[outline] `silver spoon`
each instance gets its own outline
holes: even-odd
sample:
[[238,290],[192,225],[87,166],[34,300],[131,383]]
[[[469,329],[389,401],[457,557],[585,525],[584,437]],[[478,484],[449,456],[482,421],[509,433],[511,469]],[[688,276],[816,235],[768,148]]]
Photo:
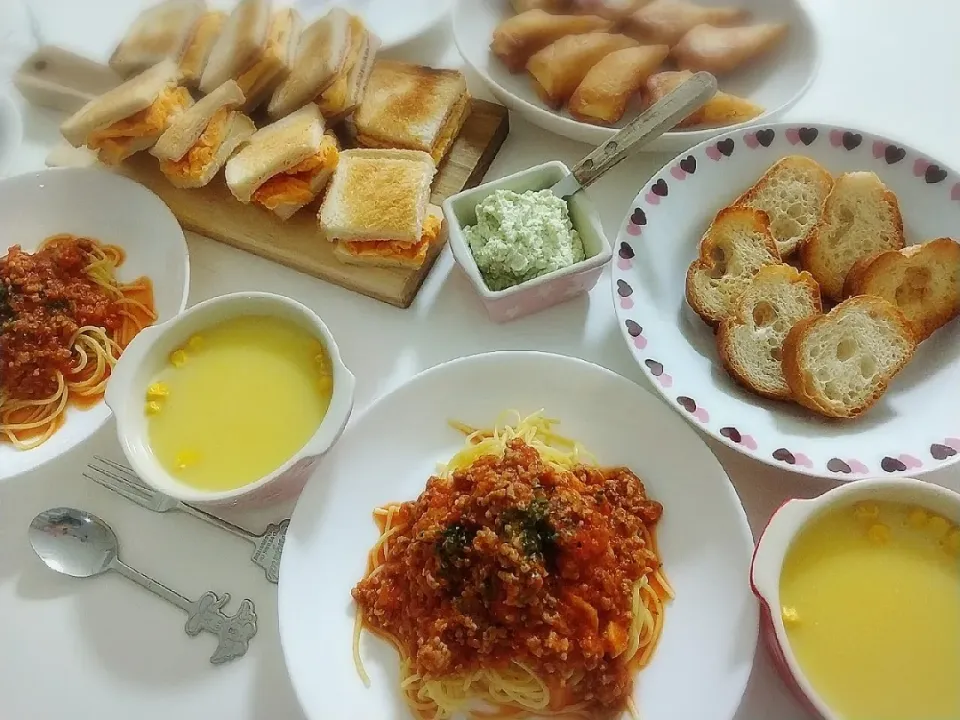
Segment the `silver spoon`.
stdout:
[[563,178],[550,189],[560,199],[565,199],[591,184],[608,171],[642,146],[660,136],[707,102],[717,91],[717,80],[707,72],[698,72],[684,82],[625,126],[612,137],[585,157]]
[[221,664],[245,654],[250,640],[257,633],[257,619],[253,602],[247,598],[242,601],[238,612],[232,616],[225,615],[220,609],[231,599],[228,593],[218,596],[209,590],[194,602],[120,561],[118,556],[119,542],[113,530],[102,520],[91,513],[71,508],[60,507],[44,511],[37,515],[30,524],[29,539],[34,551],[47,566],[60,573],[79,578],[92,577],[112,570],[168,601],[188,614],[185,631],[191,637],[203,631],[216,635],[220,641],[210,660],[212,664]]

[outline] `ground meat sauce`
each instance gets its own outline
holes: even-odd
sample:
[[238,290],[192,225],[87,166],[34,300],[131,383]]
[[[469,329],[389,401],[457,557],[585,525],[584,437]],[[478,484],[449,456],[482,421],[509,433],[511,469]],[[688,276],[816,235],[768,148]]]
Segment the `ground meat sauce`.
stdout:
[[585,702],[596,717],[616,716],[632,694],[633,672],[627,661],[616,657],[626,648],[632,615],[631,596],[635,582],[658,569],[657,555],[644,541],[643,528],[652,531],[662,514],[662,505],[647,499],[641,480],[628,469],[580,467],[566,473],[543,463],[538,452],[518,439],[511,441],[502,459],[485,455],[468,468],[454,472],[450,480],[432,477],[418,500],[400,505],[394,524],[404,528],[390,539],[389,557],[376,574],[364,578],[352,591],[367,626],[397,640],[424,679],[463,674],[482,668],[506,667],[513,660],[522,662],[550,685],[554,706]]
[[70,342],[78,327],[97,326],[112,332],[121,326],[120,306],[84,272],[93,243],[86,239],[69,237],[52,243],[32,255],[17,246],[11,247],[6,256],[0,259],[0,387],[9,397],[26,400],[39,400],[52,396],[58,387],[57,372],[65,373],[75,359]]

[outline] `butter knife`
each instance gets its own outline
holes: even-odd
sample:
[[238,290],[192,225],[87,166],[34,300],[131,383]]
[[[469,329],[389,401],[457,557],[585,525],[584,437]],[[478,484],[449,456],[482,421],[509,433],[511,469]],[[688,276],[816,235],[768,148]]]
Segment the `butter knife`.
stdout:
[[678,86],[661,100],[638,116],[611,138],[585,157],[563,178],[550,189],[560,199],[566,199],[588,186],[643,145],[659,137],[700,107],[717,92],[717,81],[710,73],[698,72]]

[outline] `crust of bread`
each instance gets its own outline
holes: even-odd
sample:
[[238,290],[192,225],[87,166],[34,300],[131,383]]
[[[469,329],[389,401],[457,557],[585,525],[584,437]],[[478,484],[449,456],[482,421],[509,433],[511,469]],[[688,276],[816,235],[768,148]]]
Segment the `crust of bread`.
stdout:
[[191,35],[180,60],[180,67],[182,75],[182,83],[190,87],[197,87],[210,54],[215,43],[228,16],[224,11],[207,11],[194,25]]
[[128,78],[168,58],[178,63],[190,40],[194,27],[205,11],[205,0],[167,0],[142,10],[112,54],[108,62],[111,68],[122,77]]
[[250,138],[256,129],[252,120],[238,110],[231,113],[223,139],[216,152],[213,161],[206,167],[201,175],[194,179],[185,179],[179,176],[166,175],[167,179],[177,188],[194,188],[206,186],[217,174],[223,166],[241,144]]
[[[860,415],[875,404],[887,390],[890,382],[909,362],[915,350],[916,342],[912,329],[906,318],[895,306],[879,297],[869,296],[857,296],[846,300],[826,314],[806,318],[798,322],[789,332],[783,344],[782,359],[783,372],[791,391],[791,397],[798,403],[826,417],[839,418],[852,418]],[[804,364],[804,343],[811,333],[822,324],[835,322],[845,313],[860,312],[883,315],[895,328],[900,337],[913,346],[906,356],[883,376],[877,379],[873,391],[863,402],[853,406],[845,406],[829,402],[817,391],[814,380],[815,371]]]
[[454,117],[464,112],[463,99],[467,94],[466,82],[463,73],[457,70],[430,68],[397,61],[378,59],[374,64],[362,101],[352,117],[352,129],[358,139],[363,138],[366,146],[407,148],[433,153]]
[[[778,400],[787,400],[791,398],[790,387],[785,384],[778,387],[765,386],[748,364],[743,362],[737,347],[744,339],[741,334],[746,330],[750,333],[747,343],[756,343],[756,349],[767,352],[768,342],[764,342],[763,334],[786,335],[791,327],[803,318],[774,316],[763,321],[768,327],[759,327],[757,321],[757,305],[748,306],[746,301],[752,290],[774,285],[791,285],[789,291],[804,296],[810,310],[809,317],[823,313],[819,287],[812,275],[786,264],[780,264],[761,267],[749,287],[739,301],[734,315],[721,321],[716,336],[718,353],[725,369],[738,384],[760,396]],[[777,300],[771,297],[768,303],[770,312],[777,313]],[[770,350],[782,353],[782,341]],[[788,324],[785,328],[776,328],[777,321]],[[800,302],[795,295],[793,300]]]
[[[820,220],[801,242],[799,250],[802,266],[816,278],[825,297],[835,302],[843,299],[843,285],[847,274],[858,259],[886,250],[898,250],[904,247],[903,223],[896,195],[885,186],[874,173],[856,172],[844,174],[837,178],[831,191],[825,200]],[[850,197],[866,192],[866,183],[871,183],[876,195],[876,206],[847,222],[841,217],[840,208]],[[882,235],[873,229],[865,230],[863,226],[882,221],[889,225],[889,231]],[[850,237],[855,233],[862,238],[855,249],[846,249],[853,241]],[[867,200],[861,197],[858,206],[862,207]]]
[[345,62],[349,44],[351,15],[341,8],[335,7],[304,30],[301,36],[297,53],[289,74],[274,92],[266,110],[272,119],[280,119],[318,97],[335,79]]
[[[724,310],[712,307],[700,284],[703,277],[710,274],[717,266],[718,258],[714,257],[718,252],[724,256],[718,261],[726,264],[730,257],[719,247],[728,243],[728,233],[738,225],[748,230],[757,243],[749,249],[758,256],[743,272],[735,276],[724,270],[720,279],[726,278],[731,287],[740,286],[740,291],[747,286],[761,266],[781,263],[774,239],[769,230],[769,220],[764,212],[751,208],[729,207],[720,211],[702,237],[699,246],[698,257],[688,268],[685,285],[686,298],[691,307],[706,322],[715,328],[722,318],[728,315],[732,308],[728,307]],[[740,253],[741,245],[732,245],[733,249]]]
[[211,93],[202,98],[176,118],[159,139],[151,150],[151,154],[161,160],[179,160],[196,144],[214,114],[222,108],[236,109],[244,103],[244,95],[235,81],[229,80]]
[[[397,267],[408,269],[415,269],[421,267],[426,258],[430,254],[431,248],[427,248],[424,254],[418,258],[407,258],[400,256],[394,256],[371,254],[357,255],[346,250],[342,247],[341,242],[337,241],[334,247],[334,255],[340,261],[346,264],[362,266]],[[435,246],[444,242],[446,229],[443,219],[442,210],[437,206],[430,204],[427,207],[426,215],[433,215],[441,220],[441,228],[430,245]]]
[[291,8],[286,8],[276,12],[271,20],[266,48],[263,54],[254,66],[258,73],[255,82],[245,91],[246,99],[243,110],[249,113],[264,103],[289,75],[293,64],[302,30],[302,20],[299,12]]
[[316,105],[309,104],[292,114],[257,131],[242,149],[227,162],[225,173],[226,182],[234,195],[242,202],[250,202],[253,193],[270,178],[298,164],[318,152],[322,144],[325,128],[324,121]]
[[199,86],[202,92],[208,93],[231,78],[237,78],[244,71],[254,65],[264,52],[271,18],[271,0],[241,0],[222,27],[220,34],[211,51],[201,77]]
[[858,260],[847,274],[843,293],[847,297],[858,295],[878,295],[898,306],[910,322],[918,341],[925,340],[938,329],[960,315],[960,243],[950,238],[939,238],[925,243],[908,247],[898,251],[881,252]]
[[[771,221],[771,230],[782,258],[790,257],[814,230],[821,215],[823,204],[834,184],[833,175],[809,157],[796,155],[783,158],[770,167],[758,181],[735,201],[735,205],[754,207],[767,213]],[[807,213],[806,225],[777,205],[800,206]],[[782,183],[789,185],[786,189],[777,186]],[[785,196],[791,190],[793,194]]]
[[351,239],[387,239],[415,243],[420,240],[435,168],[432,158],[424,152],[407,150],[382,150],[362,149],[343,151],[318,217],[319,227],[328,240]]
[[75,147],[82,147],[91,133],[105,128],[149,107],[165,89],[176,86],[181,75],[176,61],[167,59],[96,98],[92,99],[73,115],[61,124],[61,132],[66,140]]
[[[363,99],[381,42],[379,38],[364,27],[359,41],[360,47],[359,55],[351,68],[346,78],[346,93],[342,105],[333,107],[327,99],[326,94],[330,88],[322,94],[318,104],[328,121],[332,124],[340,121],[355,111],[359,106]],[[339,76],[331,86],[336,87]]]

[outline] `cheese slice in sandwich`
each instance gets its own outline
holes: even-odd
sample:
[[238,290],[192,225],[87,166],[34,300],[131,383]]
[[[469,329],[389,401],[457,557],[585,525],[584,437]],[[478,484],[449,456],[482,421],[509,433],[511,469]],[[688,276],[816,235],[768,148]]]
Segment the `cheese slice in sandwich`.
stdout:
[[199,88],[204,93],[209,93],[230,79],[237,79],[259,62],[266,51],[271,20],[272,0],[241,0],[225,22],[211,51],[201,77]]
[[101,162],[115,166],[134,153],[152,147],[177,116],[193,104],[189,91],[179,85],[179,70],[176,61],[167,59],[89,102],[61,125],[61,131],[65,139],[75,147],[85,146],[96,151]]
[[457,70],[436,69],[390,60],[376,60],[361,103],[347,123],[350,131],[359,145],[374,148],[402,148],[428,152],[438,166],[447,154],[470,112],[470,99],[463,74]]
[[352,45],[353,16],[341,8],[335,7],[303,31],[294,63],[290,73],[284,82],[276,89],[267,109],[268,115],[274,119],[279,119],[320,97],[340,76],[345,65]]
[[319,229],[329,241],[336,242],[335,255],[344,263],[413,268],[422,266],[432,244],[439,239],[442,222],[439,209],[429,207],[430,188],[435,172],[435,166],[431,157],[422,151],[357,149],[343,151],[318,216]]
[[143,10],[127,32],[109,59],[109,66],[122,77],[128,78],[168,58],[179,61],[191,36],[194,26],[206,9],[204,0],[166,0]]
[[288,75],[293,62],[301,32],[302,21],[299,14],[296,10],[288,8],[276,12],[273,16],[269,27],[266,47],[260,59],[238,77],[237,82],[247,98],[244,108],[248,112],[259,106],[271,96],[275,90]]
[[256,129],[252,121],[236,109],[244,103],[244,95],[235,81],[230,80],[213,92],[200,100],[177,118],[160,138],[150,152],[160,160],[160,169],[174,186],[184,188],[192,188],[206,186],[241,144],[252,136]]
[[202,15],[195,24],[189,41],[180,60],[180,67],[182,78],[182,83],[188,87],[197,87],[211,51],[227,18],[227,14],[220,11],[208,11]]
[[258,204],[286,220],[301,208],[310,203],[322,192],[338,164],[339,146],[334,134],[326,133],[323,118],[315,104],[309,104],[292,114],[257,131],[240,151],[228,160],[225,170],[226,182],[234,196],[241,202]]

